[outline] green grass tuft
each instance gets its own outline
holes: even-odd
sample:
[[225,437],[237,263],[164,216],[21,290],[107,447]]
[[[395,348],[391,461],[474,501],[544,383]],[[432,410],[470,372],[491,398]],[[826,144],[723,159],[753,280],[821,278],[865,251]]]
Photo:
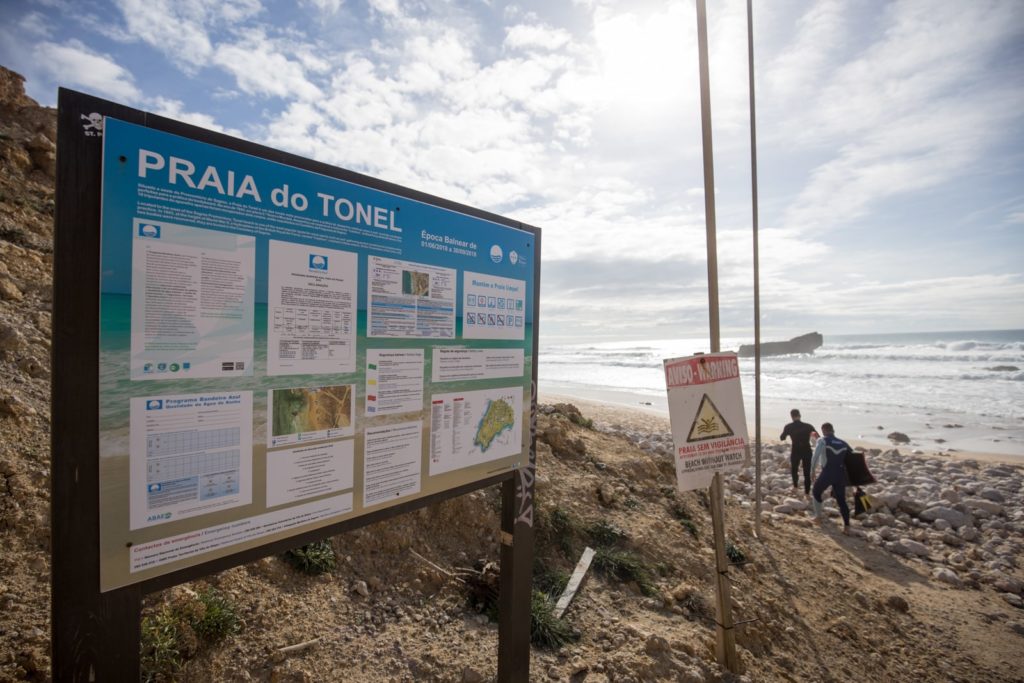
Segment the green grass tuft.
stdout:
[[725,553],[730,561],[736,564],[746,562],[746,557],[742,550],[731,541],[726,541]]
[[669,506],[669,510],[673,517],[677,519],[682,525],[694,538],[698,538],[698,529],[692,519],[692,514],[686,505],[681,501],[673,497]]
[[635,582],[643,595],[650,597],[658,596],[659,592],[652,578],[653,570],[638,554],[625,550],[605,547],[601,547],[596,550],[593,562],[594,566],[605,575],[624,582]]
[[173,679],[186,660],[186,655],[182,651],[180,625],[180,619],[170,609],[166,608],[155,614],[144,617],[141,625],[140,660],[142,680],[146,683]]
[[552,597],[557,599],[565,589],[570,577],[569,573],[561,569],[547,566],[540,560],[536,560],[533,575],[533,584],[534,588]]
[[195,655],[200,649],[214,645],[228,636],[239,632],[241,625],[235,606],[227,597],[212,588],[206,588],[194,596],[178,599],[162,606],[158,611],[143,618],[141,626],[140,659],[142,680],[148,683],[160,681],[174,680],[186,661]]
[[593,429],[593,419],[583,417],[581,414],[571,413],[568,416],[571,422],[579,426],[583,427],[587,429]]
[[578,640],[580,636],[566,620],[554,616],[554,611],[555,602],[546,594],[539,590],[533,590],[531,601],[531,642],[539,647],[557,649],[566,644]]
[[585,532],[597,546],[612,546],[617,544],[626,539],[627,535],[625,531],[604,519],[600,519],[586,527]]
[[550,531],[552,539],[556,542],[563,555],[571,559],[575,554],[575,545],[573,542],[574,537],[578,530],[580,525],[567,511],[560,507],[555,507],[552,511],[550,517]]
[[200,641],[206,644],[213,644],[239,632],[242,627],[234,605],[225,595],[211,588],[199,593],[198,599],[203,605],[202,614],[192,623],[192,627]]
[[285,552],[283,556],[286,561],[298,570],[311,575],[316,575],[332,571],[336,566],[336,558],[333,547],[329,541],[325,540],[305,545]]

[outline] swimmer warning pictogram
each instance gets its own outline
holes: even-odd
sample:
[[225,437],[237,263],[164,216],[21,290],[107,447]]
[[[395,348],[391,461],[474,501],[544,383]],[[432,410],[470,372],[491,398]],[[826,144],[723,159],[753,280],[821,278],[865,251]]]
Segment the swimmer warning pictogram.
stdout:
[[718,438],[734,436],[734,432],[708,395],[704,393],[690,429],[688,433],[687,442],[695,442]]

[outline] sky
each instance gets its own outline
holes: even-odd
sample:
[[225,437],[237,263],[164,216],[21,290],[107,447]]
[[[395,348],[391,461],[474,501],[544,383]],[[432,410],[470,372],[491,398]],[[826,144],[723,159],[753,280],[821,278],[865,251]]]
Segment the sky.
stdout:
[[[542,228],[541,343],[707,337],[709,321],[695,1],[525,0],[298,0],[3,0],[0,4],[0,64],[25,75],[27,93],[43,105],[55,106],[58,86],[72,88],[366,174],[515,219]],[[774,1],[755,3],[754,19],[761,330],[764,341],[816,330],[828,334],[1024,328],[1024,3],[1017,0]],[[754,322],[752,209],[746,6],[744,0],[711,0],[708,10],[721,335],[751,338]]]

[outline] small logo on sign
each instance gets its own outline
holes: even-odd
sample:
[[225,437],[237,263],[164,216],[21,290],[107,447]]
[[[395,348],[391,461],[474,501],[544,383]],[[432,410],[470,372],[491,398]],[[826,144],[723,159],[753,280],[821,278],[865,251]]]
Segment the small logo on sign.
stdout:
[[498,245],[493,245],[490,250],[490,257],[494,263],[500,263],[503,259],[503,252],[502,248]]
[[139,236],[148,238],[159,239],[160,237],[160,226],[153,224],[147,224],[149,223],[139,225]]
[[324,255],[314,254],[309,254],[309,269],[312,270],[326,271],[328,268],[328,257]]
[[163,405],[163,401],[156,399],[151,399],[146,401],[146,410],[157,410],[162,409]]
[[103,116],[96,112],[94,112],[87,115],[83,114],[79,117],[86,122],[83,125],[83,131],[86,136],[102,136],[103,130]]

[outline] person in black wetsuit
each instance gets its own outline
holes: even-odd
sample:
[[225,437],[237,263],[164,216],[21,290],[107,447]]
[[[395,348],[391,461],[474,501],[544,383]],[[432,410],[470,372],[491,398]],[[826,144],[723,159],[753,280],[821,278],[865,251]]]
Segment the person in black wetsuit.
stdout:
[[801,415],[799,410],[793,409],[790,414],[793,421],[785,426],[779,439],[784,441],[788,436],[792,442],[790,462],[794,493],[797,491],[799,480],[798,476],[801,463],[803,468],[804,480],[804,489],[805,495],[809,495],[811,487],[811,466],[812,450],[810,442],[810,438],[815,429],[812,425],[801,421]]

